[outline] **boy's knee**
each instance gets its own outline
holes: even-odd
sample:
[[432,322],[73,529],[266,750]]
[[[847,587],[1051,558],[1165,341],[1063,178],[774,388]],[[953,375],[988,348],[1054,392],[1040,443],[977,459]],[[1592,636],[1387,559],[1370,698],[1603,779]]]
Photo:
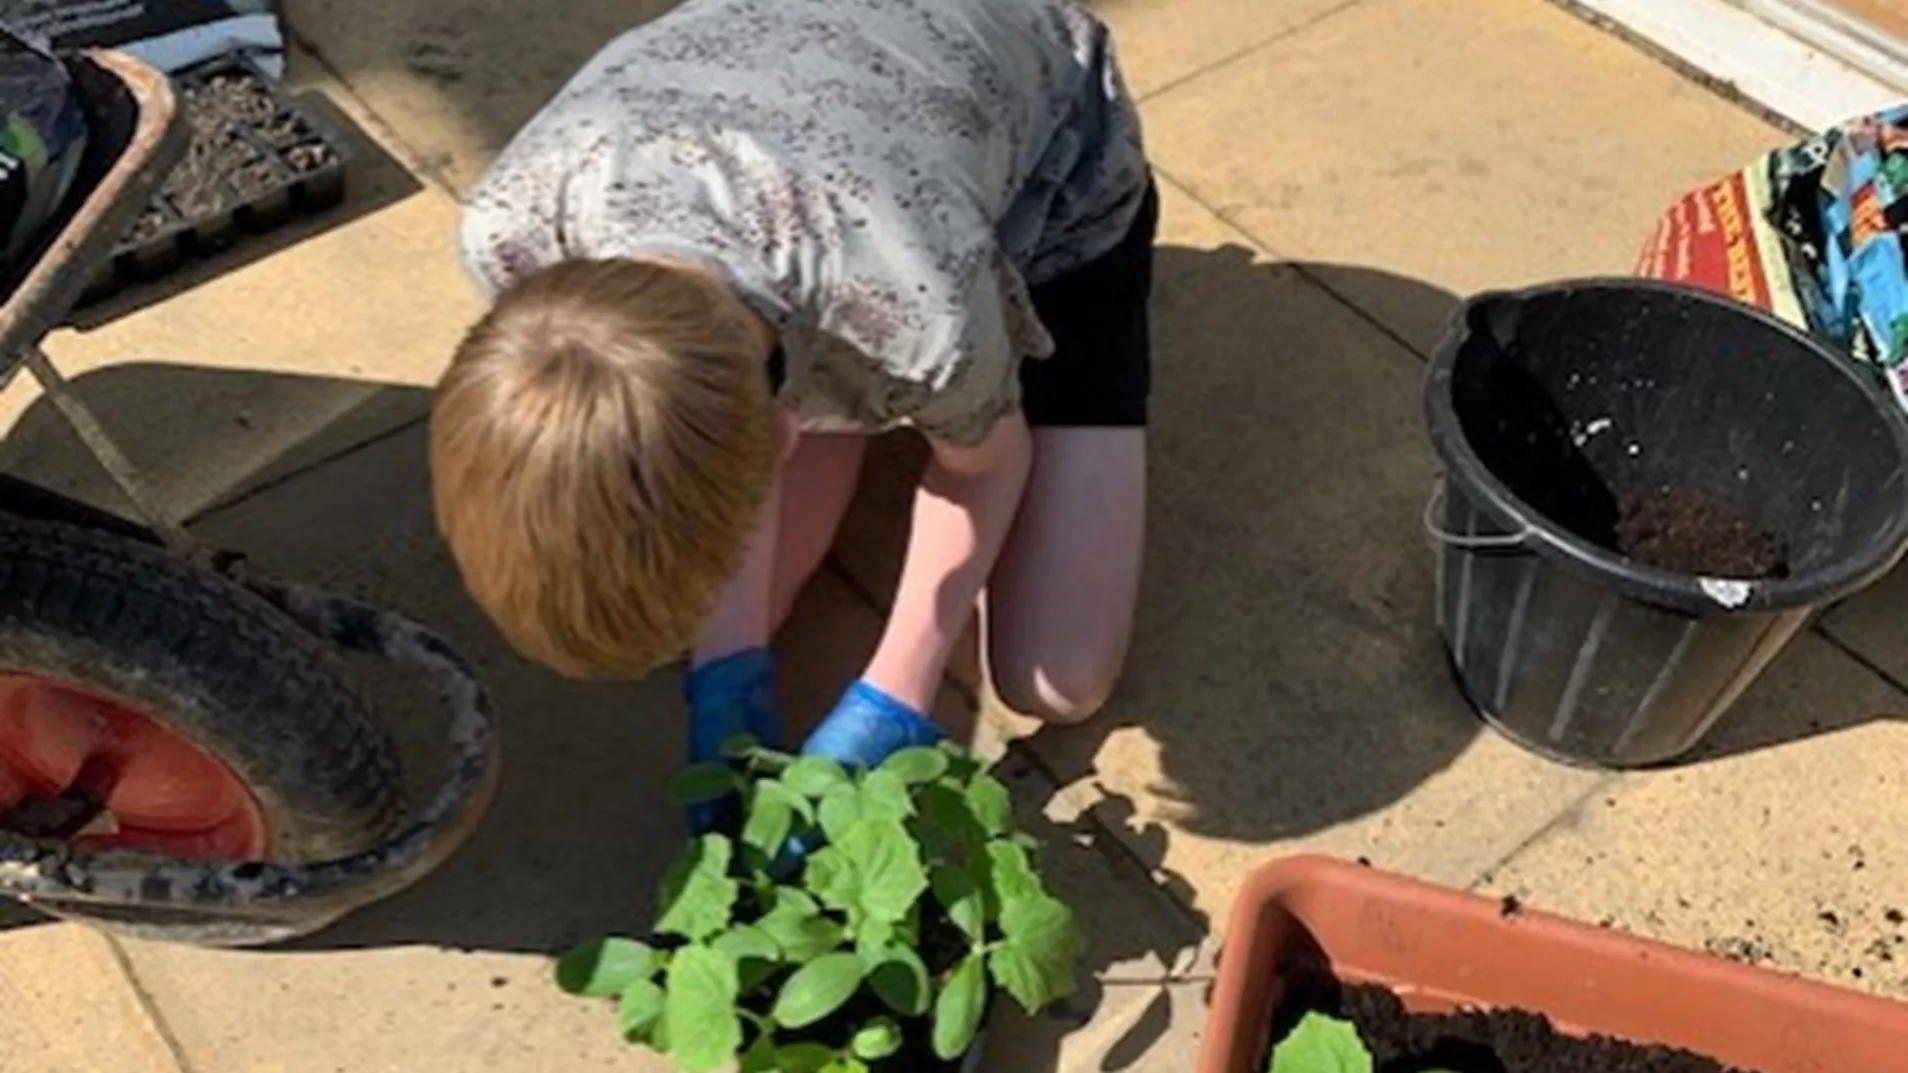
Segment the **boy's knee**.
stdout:
[[1015,712],[1058,725],[1077,725],[1090,719],[1107,705],[1117,683],[1120,667],[1112,661],[1070,660],[1018,660],[1010,657],[1005,660],[995,660],[991,675],[993,690],[1002,702]]

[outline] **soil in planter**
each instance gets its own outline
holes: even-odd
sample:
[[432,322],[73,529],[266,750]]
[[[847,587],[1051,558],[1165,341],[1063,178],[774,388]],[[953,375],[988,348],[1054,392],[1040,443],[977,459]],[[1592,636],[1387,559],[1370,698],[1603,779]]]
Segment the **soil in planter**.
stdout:
[[1451,1073],[1743,1073],[1714,1060],[1682,1050],[1658,1046],[1642,1046],[1601,1037],[1579,1038],[1558,1034],[1543,1016],[1521,1011],[1466,1011],[1450,1014],[1411,1014],[1388,988],[1364,985],[1342,987],[1328,981],[1295,982],[1291,1000],[1281,1010],[1273,1038],[1282,1038],[1305,1012],[1322,1012],[1352,1021],[1372,1053],[1376,1073],[1424,1073],[1435,1070]]
[[1772,533],[1759,528],[1724,503],[1689,489],[1664,486],[1626,493],[1620,499],[1616,535],[1619,550],[1636,561],[1670,571],[1712,578],[1754,580],[1786,576],[1787,568],[1780,544]]

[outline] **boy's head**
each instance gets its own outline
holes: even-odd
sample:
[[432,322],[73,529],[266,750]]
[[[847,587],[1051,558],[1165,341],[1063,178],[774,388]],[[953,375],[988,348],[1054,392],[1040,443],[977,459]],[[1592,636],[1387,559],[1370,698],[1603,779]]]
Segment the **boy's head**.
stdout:
[[715,280],[688,270],[646,262],[572,260],[535,272],[510,285],[464,339],[434,396],[430,422],[430,464],[436,520],[470,593],[515,648],[532,659],[574,678],[639,676],[683,654],[725,582],[739,566],[771,485],[777,437],[762,337],[745,306]]

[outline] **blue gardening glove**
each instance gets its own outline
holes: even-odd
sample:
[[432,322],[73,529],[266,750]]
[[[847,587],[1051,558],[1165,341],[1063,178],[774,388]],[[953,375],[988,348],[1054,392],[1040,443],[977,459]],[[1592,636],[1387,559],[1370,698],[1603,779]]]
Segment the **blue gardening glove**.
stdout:
[[876,767],[893,754],[907,748],[937,744],[944,736],[942,731],[922,715],[865,681],[856,681],[846,692],[833,710],[807,740],[802,749],[803,754],[829,757],[846,766]]
[[[751,648],[692,669],[685,682],[685,697],[689,711],[689,760],[690,764],[720,760],[722,746],[732,738],[747,734],[769,748],[780,747],[781,725],[774,694],[774,659],[767,648]],[[738,802],[732,800],[706,803],[689,808],[689,823],[698,834],[716,825]]]

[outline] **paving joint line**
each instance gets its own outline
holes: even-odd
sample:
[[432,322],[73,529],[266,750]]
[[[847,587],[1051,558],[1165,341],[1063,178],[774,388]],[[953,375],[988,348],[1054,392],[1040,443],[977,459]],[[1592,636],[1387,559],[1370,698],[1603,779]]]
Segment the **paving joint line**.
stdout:
[[1267,47],[1293,38],[1341,14],[1375,0],[1346,0],[1307,17],[1292,25],[1276,31],[1264,39],[1248,44],[1232,52],[1208,62],[1187,73],[1175,77],[1135,98],[1135,104],[1144,104],[1215,72]]
[[289,20],[284,20],[284,32],[287,39],[312,58],[320,69],[373,121],[379,132],[396,150],[395,155],[401,165],[461,204],[463,196],[440,167],[430,164],[430,158],[400,132],[396,125],[360,93],[345,74],[312,39],[301,33]]
[[225,498],[215,499],[182,519],[182,525],[195,525],[215,514],[234,508],[365,450],[381,445],[425,424],[428,419],[427,415],[408,419],[393,427],[361,440],[341,447],[314,460],[294,467]]
[[1566,821],[1583,814],[1585,807],[1595,798],[1607,794],[1628,780],[1629,774],[1625,772],[1608,772],[1601,777],[1514,846],[1476,874],[1463,888],[1467,892],[1474,893],[1495,878],[1496,874],[1528,850],[1558,831]]
[[163,1014],[152,994],[145,986],[120,940],[109,933],[99,932],[136,1003],[171,1058],[177,1073],[198,1073],[198,1067],[189,1059],[184,1048]]

